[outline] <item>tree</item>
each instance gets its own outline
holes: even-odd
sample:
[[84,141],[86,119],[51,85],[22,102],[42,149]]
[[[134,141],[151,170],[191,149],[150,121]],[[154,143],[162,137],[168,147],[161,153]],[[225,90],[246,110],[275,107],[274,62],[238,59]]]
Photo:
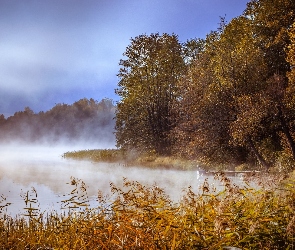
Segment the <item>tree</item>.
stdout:
[[257,41],[257,45],[265,52],[264,56],[268,66],[268,72],[270,77],[276,74],[284,76],[289,69],[289,65],[286,59],[285,47],[289,44],[288,30],[295,20],[295,0],[252,0],[248,3],[244,14],[253,21],[254,34]]
[[265,168],[270,167],[258,149],[258,146],[265,131],[260,129],[261,121],[265,112],[261,104],[260,95],[256,94],[265,89],[267,76],[267,66],[264,59],[264,54],[257,44],[253,28],[253,21],[245,16],[241,16],[232,20],[229,24],[224,26],[217,45],[216,53],[211,63],[218,86],[214,88],[215,93],[221,92],[226,99],[224,101],[228,107],[227,112],[225,112],[226,124],[230,138],[228,143],[245,148],[251,151]]
[[[182,98],[179,105],[183,115],[176,130],[176,135],[179,134],[178,139],[185,144],[184,139],[189,142],[185,148],[198,157],[202,157],[208,161],[218,163],[233,163],[238,164],[244,157],[248,150],[244,148],[250,146],[246,138],[238,143],[231,143],[232,139],[237,142],[235,132],[231,133],[231,124],[237,120],[237,117],[242,110],[239,107],[239,100],[245,97],[252,95],[264,87],[266,76],[266,66],[264,62],[263,53],[255,44],[255,37],[252,30],[252,21],[243,16],[234,19],[227,25],[222,18],[219,30],[208,35],[204,49],[199,55],[192,65],[187,76],[182,82]],[[251,142],[251,147],[253,150],[253,145]]]
[[288,31],[288,35],[290,42],[286,47],[287,58],[286,59],[290,65],[290,69],[288,73],[287,71],[288,83],[285,92],[283,103],[284,112],[280,111],[280,115],[282,122],[282,127],[285,128],[286,133],[285,134],[287,138],[289,146],[290,146],[292,155],[295,161],[295,143],[293,137],[295,130],[295,21]]
[[[289,92],[293,94],[295,91],[294,92],[295,84],[295,21],[292,26],[291,26],[289,30],[288,35],[290,39],[290,43],[288,45],[286,49],[287,53],[287,60],[290,65],[290,70],[287,75],[288,76],[289,84]],[[290,100],[290,102],[295,103],[295,96],[294,95],[292,96],[294,99],[292,100]]]
[[98,102],[93,99],[89,100],[84,98],[70,105],[66,104],[57,104],[51,109],[45,112],[40,112],[36,115],[28,106],[22,111],[17,112],[12,116],[5,119],[3,115],[0,115],[0,138],[8,141],[16,139],[28,142],[37,142],[39,141],[54,142],[65,139],[73,142],[78,140],[82,140],[86,142],[94,142],[101,141],[114,143],[114,137],[113,132],[115,124],[114,123],[114,119],[115,107],[111,99],[104,99]]
[[199,58],[199,57],[204,50],[205,44],[205,39],[195,38],[196,39],[191,39],[186,41],[182,46],[183,46],[184,59],[186,64],[189,65],[190,65]]
[[[217,55],[213,61],[213,68],[217,69],[215,75],[220,85],[228,88],[220,87],[229,92],[228,98],[236,117],[230,124],[230,131],[233,142],[238,145],[249,147],[263,167],[270,168],[270,163],[265,160],[265,156],[275,161],[276,153],[281,150],[280,133],[284,135],[289,145],[294,159],[295,159],[295,145],[290,130],[287,117],[289,115],[284,106],[284,101],[285,89],[287,85],[285,76],[288,65],[284,51],[284,46],[288,43],[288,39],[283,35],[292,17],[292,9],[295,5],[287,0],[283,3],[276,1],[261,0],[263,1],[253,1],[248,5],[253,7],[251,16],[246,10],[246,15],[241,16],[232,20],[222,31],[217,47]],[[283,12],[284,18],[277,14]],[[270,17],[269,12],[275,14]]]
[[257,47],[263,51],[263,56],[267,65],[267,78],[264,89],[260,93],[258,102],[263,103],[259,108],[260,110],[264,109],[262,118],[259,124],[260,128],[264,127],[267,139],[274,138],[273,143],[281,146],[281,149],[277,147],[274,151],[281,150],[287,146],[289,151],[295,160],[295,143],[292,134],[292,130],[294,118],[294,108],[291,107],[293,92],[292,87],[288,81],[286,74],[290,67],[291,60],[287,60],[286,48],[290,45],[291,36],[289,31],[295,19],[295,2],[292,0],[251,0],[248,4],[244,14],[253,24],[253,33],[255,37]]
[[116,137],[118,146],[124,148],[129,147],[144,151],[153,150],[160,154],[169,154],[172,142],[168,136],[174,125],[172,110],[172,102],[179,97],[178,92],[178,81],[185,72],[185,65],[182,53],[182,47],[175,34],[170,35],[165,33],[161,35],[157,33],[149,35],[141,35],[132,39],[124,54],[127,58],[120,61],[120,70],[118,76],[120,78],[119,87],[116,92],[121,98],[117,105],[116,118]]
[[227,163],[233,158],[234,152],[228,143],[229,139],[227,113],[228,109],[227,100],[219,91],[220,95],[212,93],[210,88],[214,82],[214,73],[210,65],[211,56],[207,52],[201,54],[190,68],[188,73],[181,81],[181,98],[175,102],[174,106],[178,113],[177,125],[171,134],[177,141],[174,146],[174,152],[183,156],[191,158],[196,158],[204,163]]

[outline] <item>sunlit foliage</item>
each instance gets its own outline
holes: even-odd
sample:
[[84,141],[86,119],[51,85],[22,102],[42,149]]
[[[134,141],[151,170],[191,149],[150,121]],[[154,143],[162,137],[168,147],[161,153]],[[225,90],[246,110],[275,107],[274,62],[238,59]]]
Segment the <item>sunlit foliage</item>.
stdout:
[[270,77],[274,74],[285,75],[289,69],[289,65],[286,59],[286,53],[285,49],[290,42],[288,31],[295,19],[295,2],[291,0],[250,0],[245,11],[245,15],[253,21],[253,30],[257,44],[264,52],[264,56],[268,67],[268,73]]
[[[187,153],[201,157],[206,161],[214,161],[218,163],[240,162],[245,155],[246,149],[242,152],[240,146],[245,146],[244,144],[232,145],[230,143],[234,134],[230,134],[230,127],[232,123],[236,121],[239,113],[239,107],[238,100],[251,95],[262,88],[265,79],[266,69],[261,50],[255,47],[255,41],[251,33],[251,21],[244,17],[240,17],[233,20],[227,25],[223,22],[218,32],[213,32],[207,36],[206,43],[204,50],[199,54],[198,58],[190,68],[188,75],[181,81],[182,97],[176,107],[180,110],[179,123],[175,130],[176,134],[183,145],[189,142],[189,145],[185,147],[181,146],[177,150],[182,152],[183,148]],[[248,123],[247,127],[251,127]],[[239,130],[236,134],[240,134]]]
[[132,39],[124,54],[126,58],[120,61],[120,70],[118,76],[120,79],[116,92],[121,98],[117,105],[116,118],[116,133],[117,145],[126,149],[130,148],[134,148],[145,151],[154,150],[158,153],[163,154],[169,153],[171,145],[168,135],[174,125],[172,113],[172,103],[174,99],[178,98],[178,87],[177,82],[184,72],[184,60],[182,54],[182,48],[176,35],[160,34],[141,35]]
[[287,52],[288,56],[287,59],[290,65],[290,71],[288,74],[290,85],[291,86],[293,87],[295,83],[295,22],[294,22],[288,33],[290,39],[290,43],[288,47],[287,48]]
[[[178,58],[183,58],[185,71],[161,71],[162,67],[167,68],[180,69],[180,60],[172,60],[169,53],[162,53],[161,47],[154,40],[160,39],[159,35],[141,36],[133,40],[131,45],[126,48],[128,60],[122,60],[118,93],[121,98],[116,115],[117,119],[117,132],[116,136],[119,147],[137,149],[148,152],[154,150],[159,154],[174,154],[191,159],[197,159],[208,165],[226,165],[232,168],[245,164],[268,170],[272,167],[282,170],[282,162],[289,162],[288,166],[294,165],[295,155],[295,118],[293,78],[293,68],[288,72],[293,65],[294,39],[295,2],[291,0],[251,0],[242,14],[228,22],[225,18],[221,18],[219,28],[207,35],[206,39],[192,39],[181,45],[181,53]],[[165,72],[164,76],[159,72]]]

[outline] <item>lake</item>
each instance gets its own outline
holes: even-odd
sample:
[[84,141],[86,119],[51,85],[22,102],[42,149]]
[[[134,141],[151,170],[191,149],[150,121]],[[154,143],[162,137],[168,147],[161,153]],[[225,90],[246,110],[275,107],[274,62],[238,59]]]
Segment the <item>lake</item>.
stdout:
[[[0,195],[2,195],[1,206],[7,202],[13,203],[5,209],[5,213],[12,215],[24,213],[25,199],[27,191],[31,194],[35,195],[31,188],[36,189],[38,203],[41,211],[61,210],[61,201],[64,200],[74,187],[68,184],[73,176],[84,181],[87,187],[87,193],[91,204],[94,208],[97,204],[96,198],[99,190],[106,194],[110,194],[110,182],[122,188],[123,178],[125,177],[133,181],[138,181],[145,185],[156,185],[164,189],[166,193],[176,202],[180,200],[185,190],[191,185],[193,192],[198,192],[206,177],[208,177],[210,183],[216,182],[217,187],[220,183],[211,177],[203,176],[197,171],[189,171],[158,169],[151,169],[140,167],[126,167],[122,164],[108,163],[95,163],[88,161],[79,161],[64,159],[62,156],[64,152],[76,150],[81,150],[86,148],[91,149],[94,147],[80,146],[75,146],[53,145],[49,146],[39,145],[0,145]],[[234,180],[239,182],[239,179]]]

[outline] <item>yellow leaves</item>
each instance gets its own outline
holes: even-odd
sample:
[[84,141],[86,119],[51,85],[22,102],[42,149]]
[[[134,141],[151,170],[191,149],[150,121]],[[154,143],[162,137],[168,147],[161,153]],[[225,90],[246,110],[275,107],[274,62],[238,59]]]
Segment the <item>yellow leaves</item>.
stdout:
[[287,49],[287,61],[289,62],[291,67],[290,72],[287,73],[287,75],[291,84],[294,85],[295,83],[295,22],[294,22],[288,33],[288,34],[290,38],[290,43]]

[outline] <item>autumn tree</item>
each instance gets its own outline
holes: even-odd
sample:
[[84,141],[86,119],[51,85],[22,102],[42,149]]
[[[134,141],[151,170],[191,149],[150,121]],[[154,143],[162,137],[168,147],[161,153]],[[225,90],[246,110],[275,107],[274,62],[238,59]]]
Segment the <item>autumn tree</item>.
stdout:
[[228,105],[227,116],[228,133],[231,139],[227,142],[234,145],[243,147],[252,153],[264,168],[268,168],[269,166],[259,149],[261,142],[266,135],[265,132],[270,128],[261,129],[263,119],[270,114],[265,109],[264,102],[259,98],[261,97],[258,93],[265,91],[268,72],[267,67],[262,49],[258,46],[253,29],[253,21],[244,15],[234,19],[227,25],[224,28],[217,44],[217,52],[212,61],[212,67],[214,69],[216,80],[219,86],[215,88],[215,92],[221,92],[226,93],[226,98],[225,102]]
[[204,51],[206,42],[205,39],[195,38],[194,39],[190,39],[186,41],[186,42],[182,44],[183,50],[184,60],[186,64],[187,65],[189,66],[193,64],[199,57],[203,51]]
[[286,54],[285,47],[289,45],[290,40],[288,35],[288,31],[295,19],[295,0],[251,0],[247,5],[244,15],[252,20],[255,37],[257,44],[264,52],[264,56],[268,66],[268,72],[269,76],[273,76],[275,74],[284,76],[289,69],[289,64],[286,60]]
[[[218,38],[216,33],[213,33],[208,36],[206,43],[205,50],[200,51],[191,65],[186,76],[183,77],[180,82],[181,88],[180,92],[181,98],[174,101],[174,106],[178,113],[177,124],[170,136],[174,136],[177,142],[174,146],[174,152],[183,156],[191,158],[196,158],[205,162],[221,162],[226,161],[226,145],[222,143],[228,135],[223,122],[225,106],[221,105],[219,107],[215,105],[216,103],[210,97],[209,87],[214,83],[214,72],[210,66],[210,62],[212,58],[212,54],[208,51],[209,41],[213,41]],[[222,121],[218,119],[222,117]]]
[[179,97],[178,90],[178,81],[185,72],[185,65],[183,55],[182,47],[175,34],[170,35],[165,33],[161,35],[157,33],[149,35],[141,35],[131,39],[131,43],[126,49],[124,56],[127,57],[119,62],[121,67],[118,76],[120,79],[116,92],[122,99],[118,102],[116,116],[116,137],[118,146],[124,148],[134,148],[144,151],[153,150],[160,154],[169,154],[172,141],[169,138],[169,134],[174,125],[172,110],[172,102]]
[[286,49],[287,53],[287,60],[290,65],[290,70],[288,73],[288,77],[290,86],[294,86],[295,84],[295,21],[292,26],[290,28],[288,34],[290,41],[290,42]]
[[280,116],[282,120],[282,127],[285,128],[285,133],[290,150],[289,151],[295,160],[295,144],[294,140],[295,132],[295,21],[288,31],[288,36],[290,40],[289,44],[286,46],[285,51],[287,55],[286,61],[290,64],[290,68],[287,73],[288,83],[286,88],[282,106],[283,112],[281,107]]
[[[173,98],[163,99],[162,90],[159,85],[162,80],[162,62],[154,55],[143,40],[148,40],[146,35],[133,40],[132,45],[127,48],[128,59],[121,61],[120,82],[120,88],[116,91],[122,98],[118,105],[117,120],[117,141],[119,146],[133,147],[147,149],[154,149],[158,152],[167,145],[173,145],[173,151],[189,157],[200,158],[207,162],[239,164],[244,161],[253,162],[254,158],[266,169],[275,164],[280,155],[287,153],[295,159],[295,148],[294,133],[295,129],[294,72],[294,28],[291,27],[295,19],[295,2],[291,0],[251,0],[243,14],[227,23],[222,19],[218,30],[209,34],[205,40],[199,39],[188,40],[182,47],[182,63],[186,64],[186,74],[183,73],[181,64],[173,64],[177,77]],[[169,105],[163,105],[157,106],[160,100],[169,100]],[[164,112],[160,107],[168,107],[169,112]],[[159,129],[166,127],[158,124],[168,124],[167,129]],[[160,117],[158,110],[162,113]]]
[[[285,108],[284,101],[285,89],[287,85],[285,74],[288,67],[288,63],[285,56],[284,47],[288,43],[288,39],[283,35],[292,19],[293,2],[289,1],[282,3],[278,1],[273,5],[267,0],[253,1],[249,4],[246,14],[234,19],[228,24],[222,23],[218,33],[211,40],[207,39],[206,52],[209,57],[207,68],[212,76],[210,81],[206,88],[207,95],[202,98],[202,112],[195,121],[206,115],[206,119],[201,120],[202,136],[209,134],[201,145],[209,145],[208,153],[220,143],[220,150],[224,156],[229,155],[222,149],[229,148],[233,153],[235,148],[229,147],[228,143],[246,148],[254,154],[262,166],[269,169],[270,165],[269,161],[274,162],[278,151],[282,150],[281,135],[283,135],[294,157],[295,148],[290,126],[292,111]],[[216,143],[204,144],[213,138]],[[212,159],[219,155],[216,149],[213,155]],[[284,12],[284,18],[277,14]],[[201,110],[197,104],[194,109]],[[273,13],[272,17],[269,16],[268,11]],[[248,12],[251,6],[253,11]],[[215,108],[210,110],[210,106]]]
[[[295,160],[295,143],[292,134],[290,121],[294,120],[293,110],[288,108],[290,101],[286,99],[286,89],[288,86],[288,80],[285,73],[289,70],[289,64],[286,53],[286,48],[290,43],[290,38],[288,32],[295,18],[295,2],[291,0],[251,0],[248,4],[244,14],[252,23],[252,28],[255,39],[256,48],[260,49],[263,53],[264,60],[267,65],[267,77],[263,89],[257,94],[255,98],[246,98],[247,102],[251,99],[253,105],[253,111],[255,115],[245,117],[244,121],[254,121],[260,129],[263,128],[264,132],[264,139],[269,140],[268,146],[276,147],[272,149],[276,155],[277,151],[281,151],[283,144],[286,144]],[[249,122],[247,127],[252,129],[256,126],[251,126],[251,122]],[[258,119],[253,120],[253,116]],[[250,110],[248,106],[247,113]],[[266,143],[263,148],[266,149]],[[243,103],[241,106],[246,107]]]
[[238,100],[243,96],[250,95],[261,89],[265,78],[266,68],[263,58],[263,52],[256,48],[253,33],[251,29],[251,21],[242,16],[234,19],[228,25],[222,18],[220,28],[215,32],[211,32],[206,39],[204,49],[198,54],[187,75],[182,81],[182,97],[179,103],[182,116],[176,130],[176,134],[179,140],[185,144],[184,137],[188,144],[183,149],[196,156],[204,158],[206,162],[225,163],[232,163],[237,164],[242,161],[247,152],[246,143],[236,143],[232,144],[231,124],[236,121],[239,110]]
[[179,113],[177,125],[171,134],[177,141],[174,146],[174,153],[187,157],[200,160],[204,163],[229,163],[232,153],[228,143],[229,139],[227,115],[228,106],[225,102],[221,103],[222,95],[217,104],[217,96],[213,97],[210,92],[210,85],[214,80],[213,70],[208,65],[210,61],[208,54],[203,53],[190,69],[187,75],[181,81],[181,98],[175,102],[175,108]]

